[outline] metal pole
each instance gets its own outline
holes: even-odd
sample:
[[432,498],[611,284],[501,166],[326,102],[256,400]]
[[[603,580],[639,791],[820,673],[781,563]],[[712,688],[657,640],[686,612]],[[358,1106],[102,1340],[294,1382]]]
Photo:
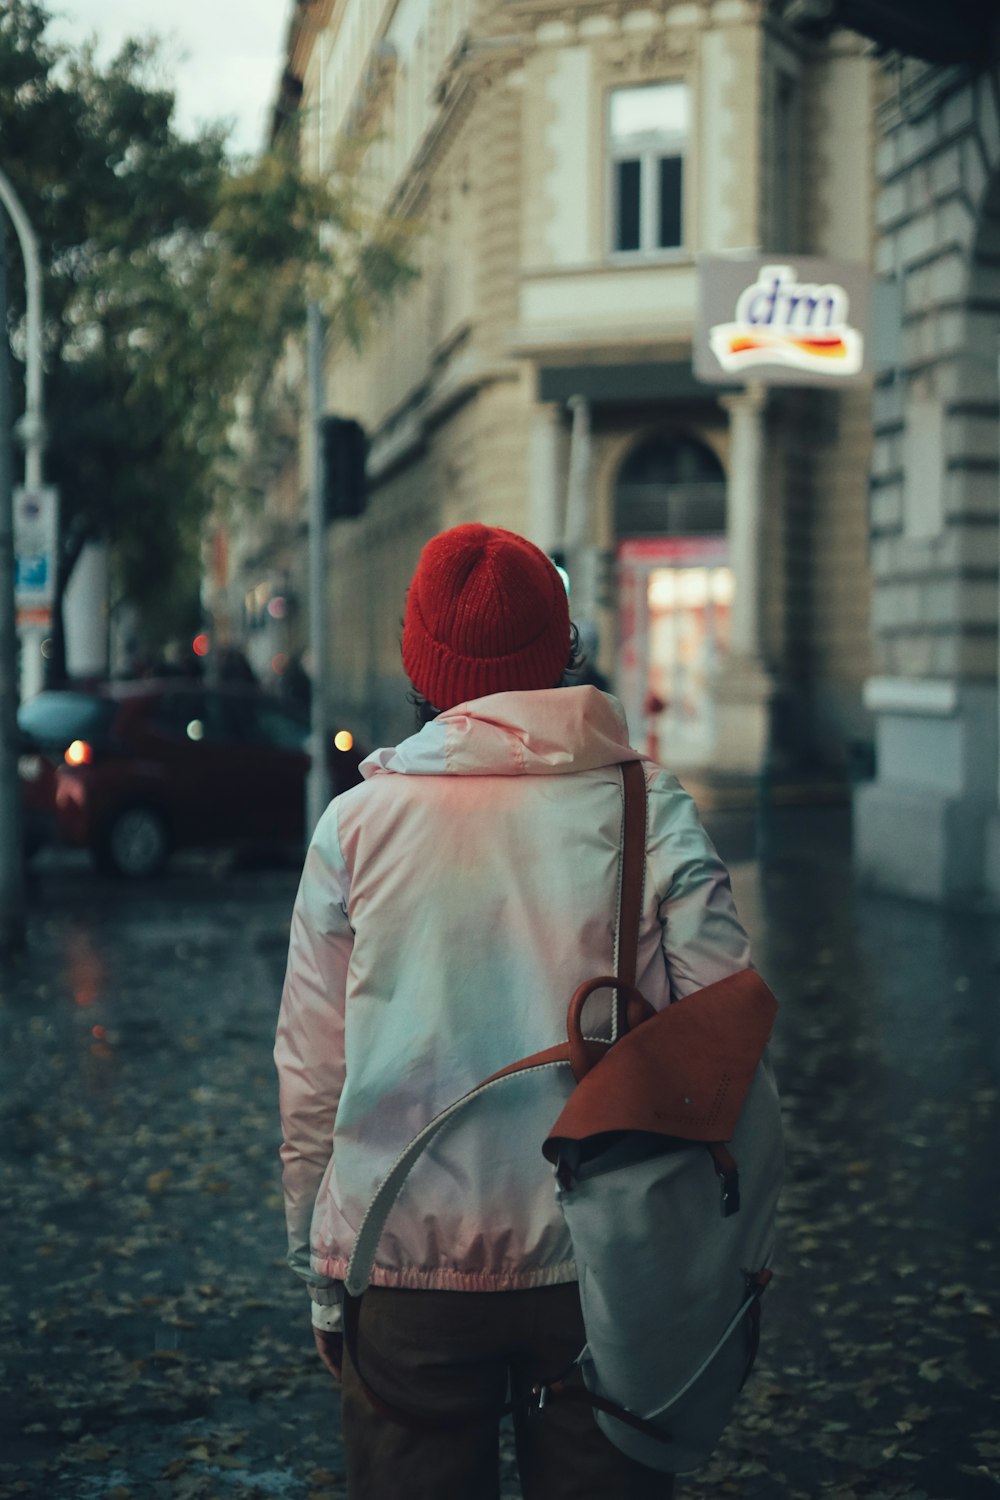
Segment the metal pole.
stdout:
[[311,763],[307,786],[307,838],[311,836],[330,799],[331,792],[328,759],[327,643],[324,490],[322,427],[324,412],[324,329],[319,303],[311,302],[308,308],[307,331],[308,335],[309,457],[308,522],[309,564],[309,611],[311,674],[311,728],[310,745]]
[[42,456],[44,440],[44,422],[42,398],[42,287],[40,261],[34,231],[15,191],[4,173],[0,170],[0,198],[9,215],[19,241],[24,262],[26,285],[26,398],[25,413],[18,427],[25,451],[25,484],[28,489],[38,488],[42,482]]
[[9,356],[7,330],[6,263],[6,236],[0,220],[0,957],[8,956],[24,946],[25,924],[21,813],[18,762],[16,651],[16,625],[14,599],[15,574],[10,433]]
[[[25,411],[17,429],[25,451],[24,479],[27,490],[39,489],[43,481],[42,461],[44,437],[42,346],[42,276],[36,236],[15,190],[4,173],[0,170],[0,201],[6,209],[18,238],[24,263],[26,291],[26,372]],[[40,650],[43,631],[36,626],[26,626],[23,633],[22,650],[23,687],[25,696],[31,696],[41,684]],[[58,544],[52,566],[58,567]]]

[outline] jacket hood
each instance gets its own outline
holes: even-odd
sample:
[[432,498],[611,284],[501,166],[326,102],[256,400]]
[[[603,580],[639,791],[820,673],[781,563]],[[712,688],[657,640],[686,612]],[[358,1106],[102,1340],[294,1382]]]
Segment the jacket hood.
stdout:
[[616,699],[591,686],[498,693],[458,705],[440,715],[398,746],[377,750],[360,765],[365,779],[385,773],[424,775],[550,775],[585,771],[642,758],[629,744],[624,710]]

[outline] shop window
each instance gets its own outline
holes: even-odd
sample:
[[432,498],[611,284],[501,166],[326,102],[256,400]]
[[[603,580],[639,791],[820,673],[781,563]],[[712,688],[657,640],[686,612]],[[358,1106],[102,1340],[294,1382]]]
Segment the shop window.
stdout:
[[610,250],[616,254],[648,254],[680,247],[683,243],[683,163],[689,128],[689,91],[683,83],[667,82],[611,90],[608,108],[608,153],[610,173]]
[[651,758],[674,768],[710,764],[716,742],[716,684],[730,649],[730,617],[735,588],[725,537],[634,537],[620,541],[617,548],[618,614],[618,658],[617,685],[636,743],[643,743]]
[[628,456],[620,469],[615,491],[616,531],[618,537],[672,535],[720,535],[726,531],[726,483],[723,468],[712,450],[693,437],[681,436],[669,438],[655,437],[639,445]]
[[634,447],[620,468],[615,489],[615,522],[617,535],[618,635],[617,688],[631,724],[652,757],[675,768],[710,764],[715,744],[715,683],[729,649],[729,619],[735,584],[727,552],[725,475],[718,458],[708,446],[690,435],[654,436]]

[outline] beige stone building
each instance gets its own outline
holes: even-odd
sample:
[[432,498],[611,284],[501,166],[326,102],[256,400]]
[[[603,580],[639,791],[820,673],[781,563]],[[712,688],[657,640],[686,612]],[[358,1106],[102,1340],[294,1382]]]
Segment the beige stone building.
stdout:
[[405,589],[422,542],[442,527],[475,519],[520,530],[566,561],[574,616],[597,645],[597,664],[626,704],[633,738],[691,780],[758,774],[766,754],[784,766],[840,771],[871,729],[861,690],[871,671],[867,509],[871,390],[705,385],[691,373],[701,257],[750,250],[793,266],[797,255],[821,256],[870,265],[873,237],[872,161],[877,75],[866,43],[849,32],[804,36],[760,0],[316,0],[294,6],[283,97],[296,97],[302,151],[317,170],[327,168],[345,134],[365,138],[361,185],[369,201],[416,220],[419,275],[359,356],[331,334],[325,362],[327,408],[361,423],[370,437],[365,514],[331,524],[326,537],[332,700],[379,742],[410,730],[398,646]]
[[879,377],[874,403],[875,440],[871,494],[874,666],[864,697],[876,721],[877,778],[857,793],[855,827],[856,864],[863,881],[893,892],[952,904],[1000,906],[1000,756],[998,752],[998,521],[1000,517],[1000,426],[998,422],[998,362],[1000,358],[1000,18],[996,6],[964,0],[945,6],[922,0],[875,5],[853,0],[855,20],[881,42],[887,87],[878,114],[877,269],[899,287],[902,327],[896,359]]

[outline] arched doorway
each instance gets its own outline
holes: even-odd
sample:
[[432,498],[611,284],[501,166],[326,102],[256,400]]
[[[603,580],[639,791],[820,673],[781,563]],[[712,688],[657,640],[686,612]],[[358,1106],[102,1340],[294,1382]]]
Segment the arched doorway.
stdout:
[[614,491],[619,607],[619,689],[634,736],[653,758],[670,767],[704,766],[710,762],[715,742],[714,681],[728,649],[730,608],[733,590],[726,535],[726,477],[717,455],[703,442],[688,433],[648,437],[631,450],[619,468]]

